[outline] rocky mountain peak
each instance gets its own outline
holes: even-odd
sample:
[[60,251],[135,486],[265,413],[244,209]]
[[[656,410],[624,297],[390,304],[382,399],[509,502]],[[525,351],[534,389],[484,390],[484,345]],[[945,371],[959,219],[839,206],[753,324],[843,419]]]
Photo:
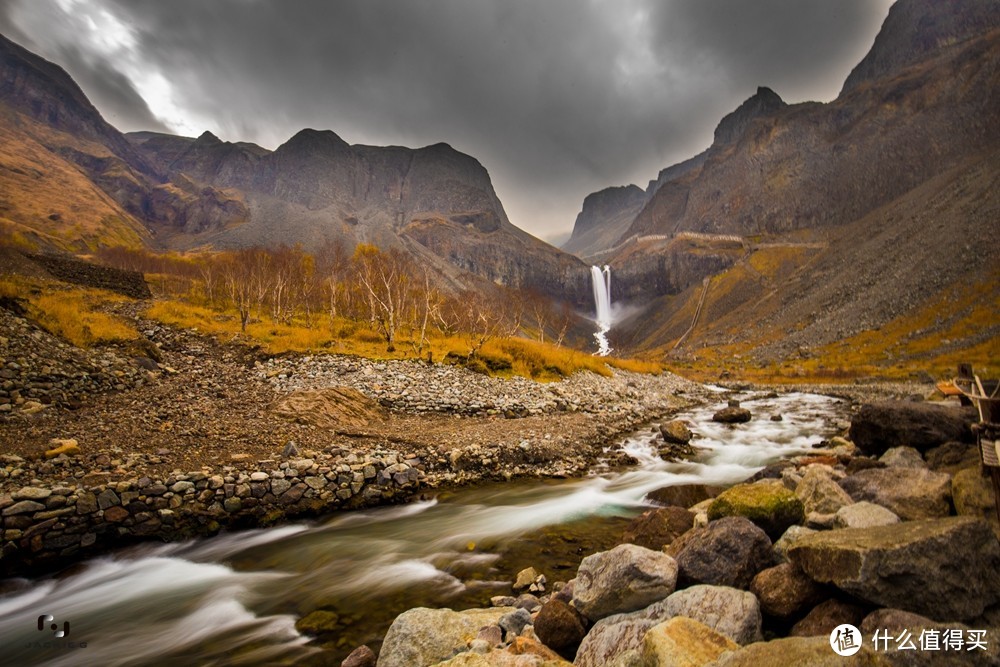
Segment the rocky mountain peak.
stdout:
[[866,82],[876,80],[931,57],[936,52],[980,35],[1000,27],[1000,3],[993,0],[898,0],[891,8],[869,52],[848,76],[841,93],[847,92]]
[[217,145],[223,143],[219,138],[210,131],[206,130],[195,141],[195,145],[200,146]]
[[313,154],[331,154],[349,148],[349,144],[331,130],[318,130],[307,128],[298,132],[276,150],[276,153],[308,155]]
[[739,138],[752,120],[787,106],[785,102],[772,90],[766,87],[758,87],[757,93],[745,101],[734,111],[727,115],[721,120],[714,133],[714,143],[718,145],[731,143]]

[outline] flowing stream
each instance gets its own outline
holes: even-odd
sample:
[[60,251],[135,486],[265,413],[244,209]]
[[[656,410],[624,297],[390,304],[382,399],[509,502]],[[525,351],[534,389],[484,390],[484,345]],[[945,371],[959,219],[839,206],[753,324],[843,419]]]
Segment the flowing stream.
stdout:
[[[6,581],[0,603],[1,664],[21,665],[150,665],[167,663],[213,665],[304,663],[335,664],[358,643],[376,643],[396,615],[414,606],[482,607],[492,595],[509,594],[513,576],[526,558],[552,581],[571,578],[579,557],[614,543],[624,521],[643,509],[645,493],[664,486],[695,483],[725,485],[739,482],[781,456],[804,452],[833,433],[846,408],[836,399],[806,394],[788,394],[774,399],[743,400],[756,416],[751,423],[730,427],[710,421],[715,404],[678,415],[692,422],[702,454],[694,462],[666,463],[656,457],[651,431],[640,432],[618,444],[640,462],[629,470],[598,470],[585,479],[495,484],[443,493],[433,500],[369,511],[336,514],[324,519],[173,544],[141,545],[85,562],[51,578]],[[319,608],[337,613],[336,625],[323,649],[295,629],[295,620]],[[70,633],[57,639],[47,625],[40,632],[37,617],[48,614],[60,628],[69,621]],[[549,548],[555,543],[569,553],[570,562]],[[784,415],[780,423],[767,419],[774,412]],[[612,541],[600,541],[602,526]]]

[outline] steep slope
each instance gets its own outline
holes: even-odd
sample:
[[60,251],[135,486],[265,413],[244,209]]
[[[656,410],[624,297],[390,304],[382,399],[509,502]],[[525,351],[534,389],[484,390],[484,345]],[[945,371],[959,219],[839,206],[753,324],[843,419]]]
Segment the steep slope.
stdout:
[[610,187],[587,196],[584,200],[581,212],[577,216],[570,239],[562,246],[563,250],[574,254],[582,258],[593,256],[613,246],[617,240],[631,224],[648,199],[645,192],[634,184],[626,186]]
[[[849,350],[867,349],[886,366],[905,357],[915,363],[955,352],[973,361],[996,359],[998,331],[975,304],[1000,307],[996,238],[1000,187],[1000,32],[995,2],[930,3],[925,0],[900,0],[887,19],[871,52],[852,74],[841,95],[833,103],[789,105],[752,98],[740,110],[753,111],[741,122],[722,122],[700,168],[664,182],[621,239],[611,264],[618,278],[619,298],[656,299],[641,315],[617,328],[619,347],[667,352],[694,326],[678,351],[703,357],[710,352],[693,352],[707,345],[720,356],[752,354],[762,364],[823,351],[815,365],[852,359]],[[705,301],[698,320],[693,316],[700,301]]]
[[[0,151],[7,157],[0,175],[0,191],[33,195],[7,197],[3,216],[23,234],[47,245],[76,250],[99,243],[124,244],[151,243],[156,234],[176,226],[227,224],[245,218],[246,211],[237,197],[212,189],[199,188],[188,182],[168,183],[163,173],[133,147],[125,137],[103,119],[69,75],[61,68],[31,53],[0,35],[0,110],[5,120]],[[24,173],[31,173],[32,182],[25,182]],[[76,200],[75,192],[86,193]]]

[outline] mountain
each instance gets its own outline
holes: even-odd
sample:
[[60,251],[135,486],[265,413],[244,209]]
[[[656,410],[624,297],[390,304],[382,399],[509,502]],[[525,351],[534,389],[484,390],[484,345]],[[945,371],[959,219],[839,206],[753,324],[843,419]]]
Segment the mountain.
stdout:
[[[668,350],[692,328],[681,348],[751,341],[759,354],[782,356],[790,345],[821,346],[906,320],[920,331],[945,330],[963,321],[972,329],[943,337],[981,346],[982,325],[957,312],[970,292],[997,304],[996,243],[1000,155],[1000,17],[996,2],[901,0],[893,6],[870,52],[851,74],[840,95],[831,103],[786,104],[764,87],[720,123],[713,142],[698,165],[665,180],[614,243],[616,247],[605,257],[617,279],[617,296],[650,304],[641,316],[618,327],[619,346]],[[947,294],[929,328],[916,314]]]
[[7,231],[46,245],[77,250],[91,249],[102,242],[132,246],[155,244],[155,237],[176,227],[227,224],[245,219],[247,211],[237,196],[184,181],[171,183],[158,168],[134,148],[124,136],[104,120],[66,71],[0,36],[0,115],[5,120],[0,137],[0,193],[0,220]]
[[302,129],[273,152],[251,143],[222,141],[208,131],[195,139],[145,131],[125,136],[106,122],[64,70],[0,36],[0,203],[0,224],[10,233],[46,247],[88,252],[99,245],[144,246],[157,249],[230,248],[258,245],[299,244],[313,252],[333,241],[352,248],[360,242],[407,251],[419,265],[431,267],[443,286],[458,289],[483,281],[529,287],[582,305],[590,301],[587,267],[575,257],[557,250],[514,226],[508,219],[485,168],[476,160],[443,143],[419,149],[350,145],[330,130]]

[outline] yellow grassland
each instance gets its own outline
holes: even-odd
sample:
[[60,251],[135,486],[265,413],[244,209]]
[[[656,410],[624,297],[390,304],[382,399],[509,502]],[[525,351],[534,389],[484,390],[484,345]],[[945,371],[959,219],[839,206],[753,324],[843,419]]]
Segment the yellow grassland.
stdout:
[[125,301],[126,297],[105,290],[57,286],[50,282],[7,275],[0,277],[0,296],[19,299],[26,309],[29,317],[47,331],[78,347],[87,348],[99,345],[135,339],[138,335],[135,329],[120,318],[102,311],[103,307],[111,303]]

